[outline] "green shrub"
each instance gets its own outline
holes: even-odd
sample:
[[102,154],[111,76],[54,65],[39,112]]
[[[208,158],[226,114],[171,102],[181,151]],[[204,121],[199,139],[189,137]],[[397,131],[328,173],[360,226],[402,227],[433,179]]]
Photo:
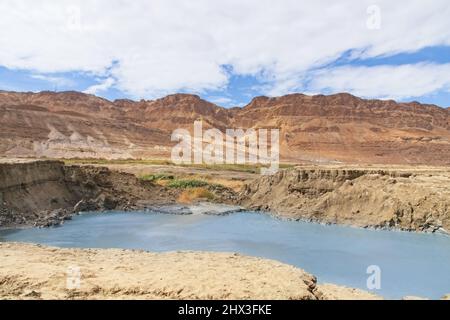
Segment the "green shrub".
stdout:
[[207,182],[199,180],[173,180],[166,186],[173,188],[178,188],[182,189],[191,188],[197,188],[207,186],[208,184]]

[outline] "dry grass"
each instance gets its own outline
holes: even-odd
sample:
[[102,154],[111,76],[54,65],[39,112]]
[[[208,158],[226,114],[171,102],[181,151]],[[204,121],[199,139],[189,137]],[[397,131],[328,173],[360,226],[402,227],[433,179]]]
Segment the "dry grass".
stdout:
[[178,198],[177,201],[181,203],[192,203],[193,201],[201,199],[212,200],[214,199],[214,195],[209,191],[202,187],[198,187],[200,188],[190,188],[183,191]]
[[80,159],[75,158],[67,159],[62,159],[56,158],[58,159],[50,159],[53,160],[62,160],[65,164],[70,165],[77,164],[90,165],[88,164],[97,165],[174,165],[170,160],[164,159],[105,159],[88,159],[90,158]]
[[204,177],[204,181],[205,179],[209,184],[214,185],[214,184],[221,185],[225,187],[229,188],[236,192],[237,192],[241,191],[246,182],[241,180],[227,179],[223,177]]
[[[73,158],[69,159],[50,159],[53,160],[61,160],[65,162],[65,164],[72,165],[76,164],[87,165],[91,164],[96,165],[162,165],[182,167],[204,169],[214,171],[231,171],[253,173],[258,174],[262,166],[259,164],[254,165],[252,164],[210,164],[212,165],[204,164],[176,164],[168,159],[88,159],[90,158],[82,159]],[[281,163],[279,168],[289,168],[294,166],[293,164]]]

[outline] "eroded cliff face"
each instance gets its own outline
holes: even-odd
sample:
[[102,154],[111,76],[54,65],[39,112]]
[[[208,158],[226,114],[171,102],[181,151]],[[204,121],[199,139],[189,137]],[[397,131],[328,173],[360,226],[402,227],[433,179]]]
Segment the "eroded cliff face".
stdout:
[[[322,222],[381,228],[395,228],[414,231],[450,231],[450,171],[431,171],[419,172],[356,169],[352,170],[339,169],[295,168],[280,171],[273,176],[262,176],[246,186],[238,196],[234,194],[230,201],[251,209],[270,211],[284,217]],[[175,203],[180,191],[147,182],[142,181],[132,174],[114,171],[102,167],[80,166],[67,166],[61,161],[36,161],[21,163],[0,163],[0,227],[35,226],[47,226],[61,223],[75,212],[95,210],[128,210],[139,209],[149,205]],[[219,195],[224,191],[218,190]]]
[[113,171],[106,168],[83,166],[65,166],[63,162],[57,161],[34,161],[36,162],[13,163],[0,163],[0,227],[31,226],[45,226],[62,223],[65,219],[69,219],[73,213],[81,211],[92,210],[133,209],[140,200],[148,200],[154,203],[165,203],[173,201],[175,197],[170,191],[159,186],[141,181],[131,174]]
[[354,225],[363,227],[392,228],[414,231],[450,231],[450,175],[446,173],[418,173],[377,170],[310,169],[283,170],[272,176],[263,176],[253,183],[246,186],[240,197],[240,204],[252,209],[267,210],[284,217],[330,223]]

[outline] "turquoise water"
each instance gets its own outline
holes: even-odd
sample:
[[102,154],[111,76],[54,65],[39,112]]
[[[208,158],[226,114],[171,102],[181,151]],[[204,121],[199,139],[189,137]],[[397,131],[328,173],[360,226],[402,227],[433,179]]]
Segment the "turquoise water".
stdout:
[[130,248],[154,251],[197,250],[234,252],[273,259],[297,266],[317,276],[320,282],[329,282],[367,290],[366,283],[368,275],[366,271],[368,266],[377,264],[381,269],[381,289],[372,291],[388,298],[400,298],[406,295],[416,295],[436,299],[450,292],[450,237],[445,235],[369,230],[340,226],[329,226],[311,223],[279,220],[263,214],[248,212],[221,216],[199,215],[174,215],[138,212],[132,213],[113,212],[104,214],[91,213],[78,216],[61,227],[49,228],[0,231],[0,241],[13,241],[30,242],[62,247]]

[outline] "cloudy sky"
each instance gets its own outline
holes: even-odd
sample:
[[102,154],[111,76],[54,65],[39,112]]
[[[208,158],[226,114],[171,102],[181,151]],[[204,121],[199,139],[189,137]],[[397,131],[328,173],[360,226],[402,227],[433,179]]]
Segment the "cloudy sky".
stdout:
[[0,89],[17,91],[64,90],[78,90],[112,99],[125,97],[135,99],[152,99],[176,92],[196,93],[222,106],[244,105],[257,95],[276,96],[296,92],[312,94],[323,93],[348,92],[364,97],[433,103],[446,107],[450,106],[450,5],[448,0],[365,1],[361,0],[309,0],[133,0],[0,0]]

